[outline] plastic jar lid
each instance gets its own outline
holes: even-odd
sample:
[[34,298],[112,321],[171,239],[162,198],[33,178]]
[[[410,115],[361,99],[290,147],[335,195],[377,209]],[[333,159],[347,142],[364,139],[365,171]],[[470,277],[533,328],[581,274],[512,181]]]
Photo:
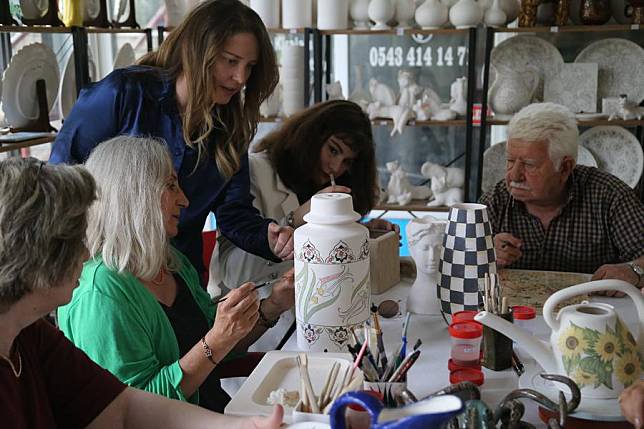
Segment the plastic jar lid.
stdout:
[[481,370],[481,365],[479,360],[477,365],[468,366],[458,365],[453,362],[453,359],[450,358],[448,361],[448,369],[450,373],[458,370],[465,369],[472,369]]
[[484,376],[482,371],[477,369],[470,369],[466,368],[457,370],[450,373],[450,383],[455,384],[460,382],[469,381],[474,383],[480,386],[484,383]]
[[458,321],[451,324],[448,329],[451,336],[456,338],[469,339],[474,339],[482,336],[483,329],[481,324],[476,322],[464,321]]
[[452,321],[454,322],[465,321],[470,321],[474,322],[479,323],[474,320],[474,316],[479,313],[477,312],[479,311],[469,310],[465,310],[454,313],[452,316]]
[[512,311],[514,320],[528,320],[536,318],[536,312],[535,308],[528,306],[513,306]]

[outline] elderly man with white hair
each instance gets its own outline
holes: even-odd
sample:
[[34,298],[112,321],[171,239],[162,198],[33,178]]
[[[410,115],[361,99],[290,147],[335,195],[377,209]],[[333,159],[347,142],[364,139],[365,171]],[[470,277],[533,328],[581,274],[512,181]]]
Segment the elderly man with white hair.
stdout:
[[506,178],[495,185],[493,190],[482,196],[481,202],[486,204],[495,236],[494,240],[498,264],[512,268],[593,273],[593,279],[614,278],[624,280],[641,288],[644,284],[644,206],[630,187],[617,178],[596,168],[576,165],[578,146],[578,130],[575,117],[566,107],[551,103],[538,103],[527,106],[515,115],[509,124],[506,151]]

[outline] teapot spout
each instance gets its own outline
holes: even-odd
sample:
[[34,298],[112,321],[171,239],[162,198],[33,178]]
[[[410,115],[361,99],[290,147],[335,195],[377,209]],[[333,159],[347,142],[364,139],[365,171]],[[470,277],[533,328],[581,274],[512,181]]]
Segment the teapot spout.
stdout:
[[530,334],[511,323],[487,311],[484,311],[477,314],[474,319],[482,324],[499,332],[521,345],[537,362],[547,373],[560,373],[552,350]]

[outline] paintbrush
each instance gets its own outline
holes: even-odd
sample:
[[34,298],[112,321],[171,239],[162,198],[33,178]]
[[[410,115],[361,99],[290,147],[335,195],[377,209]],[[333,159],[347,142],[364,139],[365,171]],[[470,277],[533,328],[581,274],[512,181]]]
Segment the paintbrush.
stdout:
[[[258,289],[272,284],[279,280],[280,279],[275,279],[267,281],[258,284],[254,286],[253,290],[257,290]],[[217,304],[222,302],[226,300],[229,297],[225,296],[217,301]]]

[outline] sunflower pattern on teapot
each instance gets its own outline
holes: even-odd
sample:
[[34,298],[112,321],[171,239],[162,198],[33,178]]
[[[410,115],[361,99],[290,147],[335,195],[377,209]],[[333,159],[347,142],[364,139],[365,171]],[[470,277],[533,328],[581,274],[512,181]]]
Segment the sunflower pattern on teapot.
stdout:
[[590,328],[581,327],[572,323],[559,335],[557,346],[561,354],[564,368],[566,372],[580,387],[587,387],[597,388],[603,385],[610,389],[614,389],[614,380],[627,387],[639,380],[640,374],[644,369],[644,363],[637,349],[636,342],[632,335],[618,318],[613,330],[608,323],[603,332]]

